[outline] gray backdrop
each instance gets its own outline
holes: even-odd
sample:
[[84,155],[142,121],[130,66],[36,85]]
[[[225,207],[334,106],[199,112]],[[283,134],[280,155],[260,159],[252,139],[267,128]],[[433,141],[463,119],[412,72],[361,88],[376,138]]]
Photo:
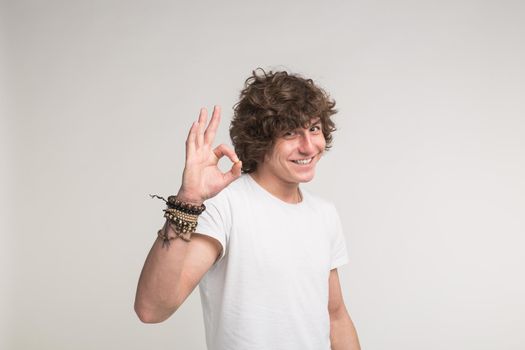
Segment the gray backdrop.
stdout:
[[133,313],[134,290],[145,256],[162,222],[161,201],[149,199],[148,193],[171,194],[179,188],[187,130],[202,106],[223,105],[224,117],[216,142],[229,142],[227,130],[232,107],[245,79],[255,67],[285,69],[311,76],[337,99],[339,110],[334,148],[320,164],[317,177],[307,188],[335,202],[341,214],[352,262],[340,270],[345,300],[359,332],[363,349],[459,349],[523,349],[525,345],[524,265],[525,163],[525,43],[525,4],[521,1],[288,1],[224,1],[220,2],[152,1],[3,1],[1,12],[0,92],[2,181],[0,261],[1,265],[1,349],[205,349],[199,294],[195,292],[174,317],[159,325],[142,325]]

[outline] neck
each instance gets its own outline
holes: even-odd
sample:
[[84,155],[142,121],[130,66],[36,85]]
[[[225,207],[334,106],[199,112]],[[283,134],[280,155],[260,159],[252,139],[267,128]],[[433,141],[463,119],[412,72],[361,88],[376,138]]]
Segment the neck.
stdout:
[[287,203],[296,204],[302,202],[302,196],[299,187],[299,183],[289,183],[281,181],[265,176],[256,171],[256,172],[249,174],[259,185],[274,196]]

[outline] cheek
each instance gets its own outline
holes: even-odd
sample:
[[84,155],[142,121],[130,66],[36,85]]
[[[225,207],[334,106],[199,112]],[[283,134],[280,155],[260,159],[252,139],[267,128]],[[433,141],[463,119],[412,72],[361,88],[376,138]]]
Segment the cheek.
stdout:
[[264,160],[266,164],[272,168],[280,167],[279,166],[278,164],[282,163],[282,159],[278,156],[279,155],[274,153],[272,154],[268,154],[266,155]]
[[321,136],[318,141],[317,144],[318,144],[318,148],[322,150],[324,150],[326,146],[326,141],[324,137],[322,136]]

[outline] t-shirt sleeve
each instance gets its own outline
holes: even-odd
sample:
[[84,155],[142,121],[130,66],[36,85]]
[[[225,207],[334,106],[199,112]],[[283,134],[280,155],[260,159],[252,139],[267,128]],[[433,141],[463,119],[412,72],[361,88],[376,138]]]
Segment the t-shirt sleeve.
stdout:
[[340,218],[337,211],[335,207],[332,207],[333,213],[333,228],[330,245],[331,247],[331,257],[330,270],[341,266],[347,264],[349,260],[348,255],[345,238],[343,232]]
[[230,216],[230,210],[224,190],[216,196],[206,201],[205,202],[206,210],[199,216],[196,231],[198,233],[212,237],[219,241],[222,247],[220,255],[216,262],[220,261],[225,255],[227,248],[227,244],[230,228],[229,228],[231,220],[229,220]]

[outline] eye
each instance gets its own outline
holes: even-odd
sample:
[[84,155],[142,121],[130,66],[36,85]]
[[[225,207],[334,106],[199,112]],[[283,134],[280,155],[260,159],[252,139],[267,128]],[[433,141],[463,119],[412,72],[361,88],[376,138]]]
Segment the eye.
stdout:
[[296,131],[292,130],[288,131],[283,134],[283,137],[288,138],[294,137],[297,133]]
[[321,126],[318,124],[311,126],[309,130],[311,131],[309,132],[313,132],[315,133],[321,131]]

